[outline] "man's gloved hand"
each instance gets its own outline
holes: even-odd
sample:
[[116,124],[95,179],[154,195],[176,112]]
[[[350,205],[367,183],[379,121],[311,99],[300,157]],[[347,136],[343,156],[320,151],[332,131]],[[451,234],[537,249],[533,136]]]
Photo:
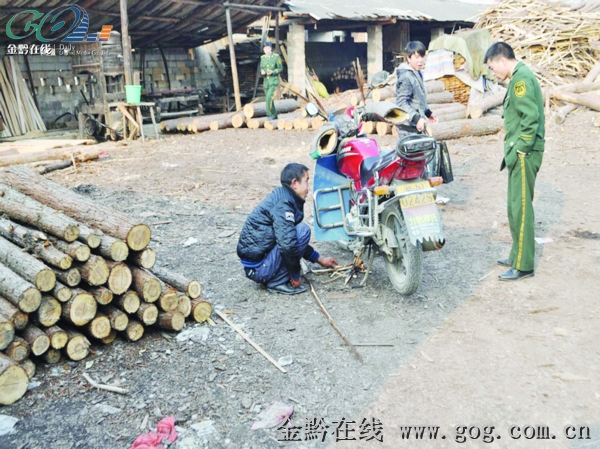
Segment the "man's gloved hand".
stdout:
[[329,268],[335,268],[338,264],[338,262],[332,257],[326,257],[320,256],[318,260],[317,261],[322,267]]

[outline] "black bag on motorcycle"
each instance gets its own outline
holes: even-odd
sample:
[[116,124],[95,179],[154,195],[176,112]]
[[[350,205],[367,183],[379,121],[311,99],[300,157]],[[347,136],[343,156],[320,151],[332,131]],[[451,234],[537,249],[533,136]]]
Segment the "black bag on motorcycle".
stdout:
[[441,176],[443,179],[443,183],[447,184],[453,181],[453,175],[449,152],[446,142],[437,142],[436,149],[432,158],[428,163],[426,169],[427,178]]

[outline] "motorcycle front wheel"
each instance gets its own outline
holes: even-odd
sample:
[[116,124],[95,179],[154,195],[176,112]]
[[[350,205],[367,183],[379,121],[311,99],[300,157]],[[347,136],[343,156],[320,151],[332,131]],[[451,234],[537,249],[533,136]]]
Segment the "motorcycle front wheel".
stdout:
[[409,238],[405,222],[398,205],[391,206],[384,210],[382,218],[382,223],[393,231],[395,237],[398,243],[398,248],[392,248],[392,256],[384,255],[386,270],[389,278],[394,288],[402,295],[410,295],[416,292],[420,283],[422,271],[422,250],[421,245],[418,241],[416,246],[412,245]]

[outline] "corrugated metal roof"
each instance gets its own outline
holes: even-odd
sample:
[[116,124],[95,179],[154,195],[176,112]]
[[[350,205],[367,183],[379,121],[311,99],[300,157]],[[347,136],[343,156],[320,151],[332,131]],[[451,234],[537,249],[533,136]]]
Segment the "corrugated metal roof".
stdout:
[[[201,45],[207,41],[218,40],[227,34],[225,12],[222,1],[212,0],[128,0],[129,33],[134,47],[150,47],[159,44],[163,46],[177,46],[189,48]],[[36,41],[35,35],[18,41],[8,37],[6,31],[7,23],[17,14],[29,9],[45,14],[56,8],[60,10],[65,9],[70,5],[77,5],[85,9],[89,17],[89,33],[99,32],[104,25],[112,25],[116,31],[121,31],[120,12],[120,0],[70,0],[66,1],[54,0],[13,0],[8,3],[0,0],[0,45],[26,43],[30,44]],[[265,15],[267,11],[231,9],[231,16],[234,32],[245,32],[245,28],[259,17]],[[22,14],[10,25],[15,35],[26,35],[24,28],[28,21],[39,23],[40,19],[35,20],[31,14]],[[238,4],[275,6],[278,0],[234,0]],[[67,14],[62,20],[71,20]],[[44,29],[50,28],[47,20]]]
[[469,0],[463,1],[455,0],[377,0],[288,0],[283,3],[291,10],[291,14],[283,13],[290,17],[299,15],[312,17],[317,20],[334,19],[359,20],[387,20],[391,19],[410,20],[459,21],[465,21],[472,18],[483,11],[492,4],[494,0]]

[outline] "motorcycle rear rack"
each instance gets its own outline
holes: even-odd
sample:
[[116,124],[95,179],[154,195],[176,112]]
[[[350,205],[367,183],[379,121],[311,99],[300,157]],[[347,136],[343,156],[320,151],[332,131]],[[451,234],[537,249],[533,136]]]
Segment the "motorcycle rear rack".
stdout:
[[[329,229],[343,227],[347,235],[351,236],[368,237],[373,236],[377,223],[373,222],[372,206],[373,202],[373,193],[366,189],[367,201],[367,213],[363,214],[359,213],[358,217],[364,219],[368,219],[368,227],[364,227],[352,230],[346,225],[346,218],[347,212],[344,206],[343,194],[343,190],[349,190],[352,184],[346,184],[338,186],[319,189],[314,192],[313,197],[315,212],[315,218],[320,229]],[[318,196],[324,194],[338,191],[339,203],[324,207],[318,207]],[[342,221],[328,224],[321,223],[321,213],[340,209]]]

